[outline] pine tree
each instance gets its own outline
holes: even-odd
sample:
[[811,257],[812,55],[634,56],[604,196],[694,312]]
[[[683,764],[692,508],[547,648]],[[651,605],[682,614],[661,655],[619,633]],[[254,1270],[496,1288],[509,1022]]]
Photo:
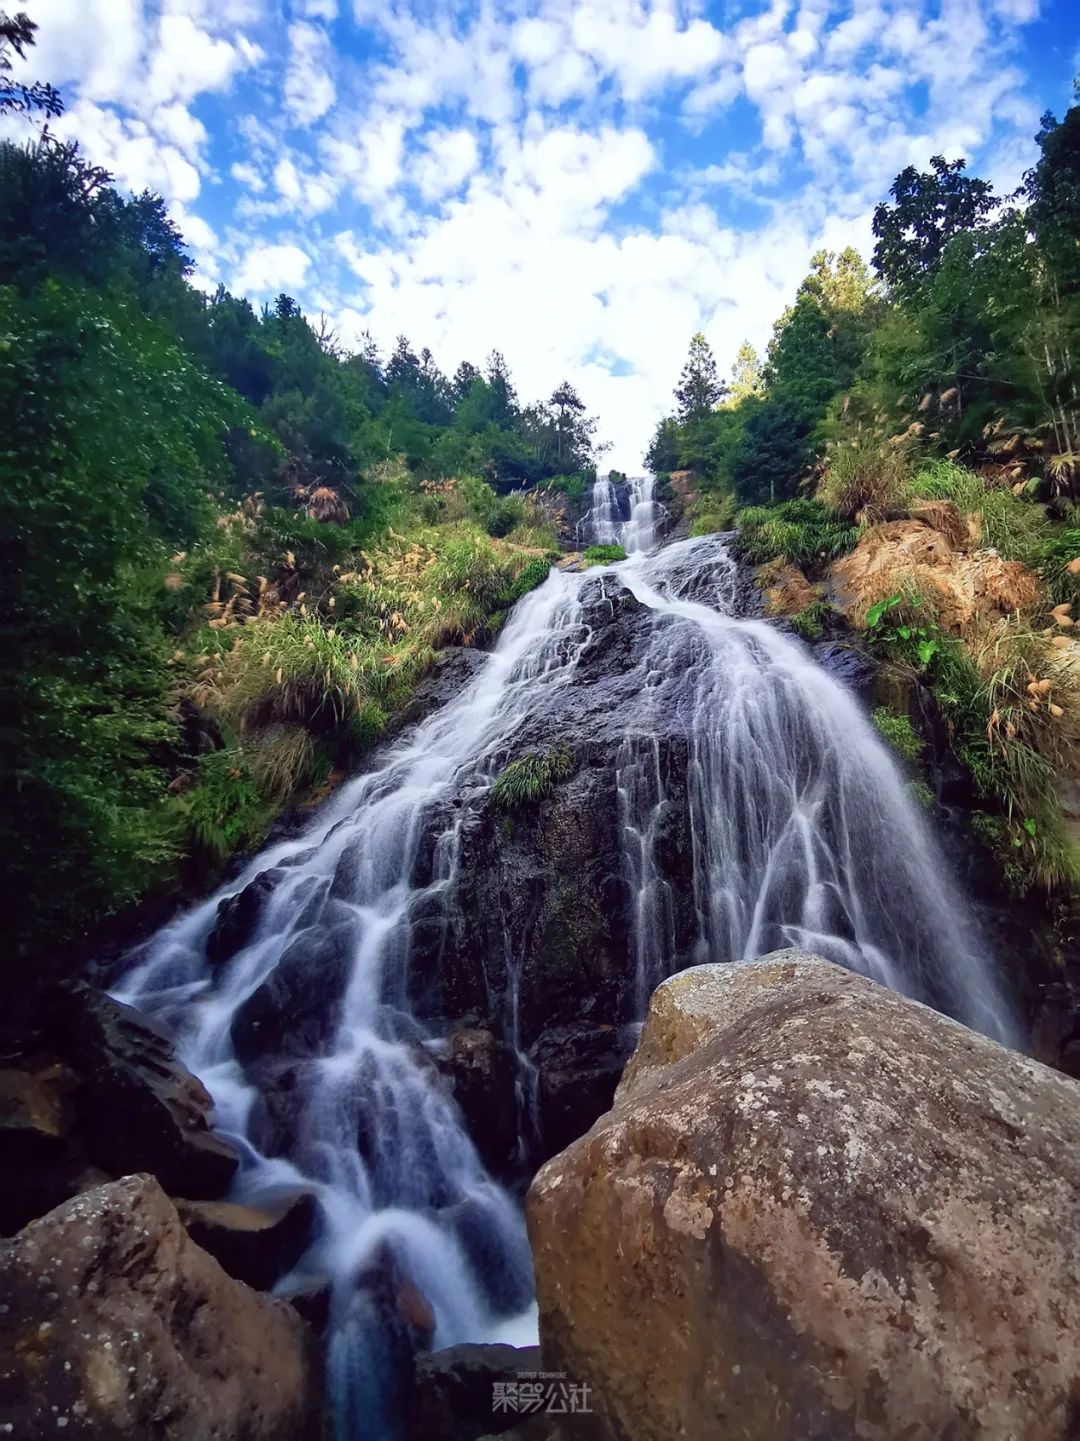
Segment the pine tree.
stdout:
[[739,347],[733,369],[730,390],[726,404],[734,406],[751,397],[762,395],[764,388],[762,367],[758,354],[749,341],[744,341]]
[[692,337],[687,360],[674,393],[678,407],[678,417],[681,423],[700,419],[712,412],[725,394],[727,388],[719,378],[713,353],[703,334],[699,332]]

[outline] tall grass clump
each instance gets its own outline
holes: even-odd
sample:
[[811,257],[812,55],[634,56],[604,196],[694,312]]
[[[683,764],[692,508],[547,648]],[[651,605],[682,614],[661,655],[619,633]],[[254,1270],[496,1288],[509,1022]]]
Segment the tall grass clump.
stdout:
[[557,782],[566,778],[573,772],[573,754],[566,746],[556,746],[545,752],[528,752],[508,765],[492,782],[492,795],[497,805],[504,810],[511,810],[521,805],[541,799],[552,791]]
[[834,514],[820,500],[794,499],[774,505],[749,507],[737,513],[736,522],[739,533],[739,549],[751,564],[760,564],[778,558],[805,569],[812,569],[840,556],[854,547],[858,537],[857,527]]
[[902,448],[885,446],[863,439],[837,445],[830,455],[828,467],[818,487],[819,500],[844,520],[860,519],[865,524],[879,523],[903,506],[910,468]]
[[970,773],[979,795],[1001,807],[999,831],[1009,836],[1013,875],[1023,875],[1027,885],[1070,885],[1080,881],[1080,859],[1065,827],[1057,777],[1075,770],[1080,752],[1080,679],[1043,636],[1016,620],[987,627],[964,644],[943,637],[930,672],[932,688],[953,733],[953,748]]

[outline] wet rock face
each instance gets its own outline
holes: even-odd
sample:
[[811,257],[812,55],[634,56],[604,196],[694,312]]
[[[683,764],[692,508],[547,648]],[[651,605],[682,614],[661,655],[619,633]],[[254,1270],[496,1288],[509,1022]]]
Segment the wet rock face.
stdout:
[[233,1148],[212,1130],[212,1101],[202,1084],[180,1063],[167,1036],[128,1007],[81,983],[53,995],[43,1024],[50,1048],[0,1072],[0,1171],[4,1176],[0,1207],[0,1232],[9,1235],[79,1192],[115,1177],[138,1171],[152,1171],[169,1190],[196,1199],[217,1199],[228,1189],[239,1163]]
[[0,1325],[0,1416],[14,1436],[92,1436],[97,1441],[140,1441],[159,1434],[175,1441],[313,1441],[324,1436],[320,1375],[307,1328],[289,1305],[263,1297],[227,1276],[215,1260],[190,1240],[173,1206],[151,1177],[133,1176],[86,1193],[49,1214],[0,1246],[0,1287],[5,1303]]
[[202,1084],[177,1061],[170,1040],[133,1010],[86,986],[72,993],[65,1008],[71,1039],[70,1056],[80,1081],[76,1097],[80,1129],[92,1163],[117,1176],[141,1169],[152,1171],[167,1190],[194,1198],[215,1198],[226,1190],[239,1163],[232,1147],[209,1128],[213,1102]]
[[1080,1354],[1080,1088],[1070,1081],[852,973],[798,951],[781,951],[748,966],[696,968],[660,987],[610,1113],[538,1174],[529,1197],[529,1220],[537,1277],[544,1364],[591,1384],[595,1415],[581,1436],[657,1441],[799,1437],[801,1441],[920,1441],[1072,1437]]
[[311,1241],[317,1210],[315,1198],[309,1193],[291,1191],[257,1206],[223,1201],[197,1202],[182,1200],[176,1202],[179,1214],[192,1240],[214,1257],[229,1275],[259,1290],[268,1290],[300,1260]]
[[495,1409],[496,1386],[502,1383],[519,1384],[521,1376],[540,1372],[540,1348],[493,1344],[464,1344],[438,1351],[418,1354],[415,1364],[415,1379],[405,1424],[405,1441],[471,1441],[508,1432],[521,1420],[517,1407]]

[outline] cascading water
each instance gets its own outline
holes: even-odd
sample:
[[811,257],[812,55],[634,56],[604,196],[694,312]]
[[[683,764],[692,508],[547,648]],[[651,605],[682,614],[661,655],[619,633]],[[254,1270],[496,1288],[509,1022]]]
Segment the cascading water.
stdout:
[[584,516],[583,527],[586,542],[594,544],[612,544],[618,542],[620,529],[619,499],[614,485],[607,475],[597,475],[592,487],[590,507]]
[[651,549],[659,539],[657,531],[660,508],[655,499],[655,481],[652,475],[632,477],[617,488],[608,475],[598,476],[592,487],[590,505],[582,521],[583,540],[588,544],[620,544],[630,554]]
[[[660,720],[685,738],[696,960],[739,960],[784,944],[800,944],[927,1001],[990,1034],[1009,1040],[1010,1022],[973,924],[897,766],[848,692],[811,660],[804,647],[761,620],[736,617],[736,569],[722,536],[681,542],[652,555],[654,504],[646,482],[619,534],[639,553],[607,571],[553,574],[516,607],[493,653],[459,696],[397,743],[378,768],[348,784],[305,836],[270,847],[224,890],[162,931],[134,959],[120,996],[171,1025],[185,1060],[215,1096],[220,1130],[236,1138],[244,1156],[237,1192],[250,1201],[286,1184],[314,1190],[321,1204],[321,1230],[301,1271],[332,1276],[334,1289],[329,1368],[342,1438],[393,1436],[396,1359],[379,1302],[378,1278],[390,1274],[416,1286],[435,1312],[434,1346],[494,1337],[531,1297],[528,1251],[517,1205],[489,1178],[431,1061],[437,1043],[409,1006],[414,935],[453,904],[467,818],[485,805],[490,778],[517,754],[529,718],[570,708],[600,609],[614,617],[616,596],[628,593],[644,626],[644,641],[613,764],[626,890],[633,1008],[639,1020],[652,987],[676,964],[671,887],[657,856],[668,792],[657,737]],[[264,999],[293,988],[323,993],[325,1021],[296,1035],[274,1033]],[[258,920],[238,952],[222,962],[212,942],[220,904],[260,891]],[[511,974],[501,1004],[505,1036],[516,1037],[516,982]],[[283,1085],[291,1115],[283,1137],[265,1119],[281,1110]]]

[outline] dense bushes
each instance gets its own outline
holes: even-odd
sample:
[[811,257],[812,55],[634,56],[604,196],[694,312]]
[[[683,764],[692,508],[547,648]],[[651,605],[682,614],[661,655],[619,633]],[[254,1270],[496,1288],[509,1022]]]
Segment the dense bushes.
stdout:
[[[29,959],[70,942],[159,886],[208,883],[232,851],[258,844],[274,816],[381,734],[440,644],[489,636],[512,601],[546,578],[555,529],[536,499],[506,492],[521,477],[590,471],[592,426],[568,388],[550,406],[520,407],[500,356],[449,381],[403,340],[385,363],[370,346],[350,357],[324,332],[317,334],[286,295],[261,314],[222,290],[208,299],[188,284],[182,240],[156,196],[123,199],[72,147],[48,138],[26,149],[0,143],[0,338],[0,678],[13,715],[0,733],[5,782],[0,830],[12,896],[8,919],[17,958]],[[461,481],[445,481],[439,456],[468,461]]]
[[749,507],[737,514],[740,551],[751,564],[760,564],[777,557],[810,571],[854,547],[858,534],[855,527],[835,515],[820,501],[808,499],[795,499],[772,506]]

